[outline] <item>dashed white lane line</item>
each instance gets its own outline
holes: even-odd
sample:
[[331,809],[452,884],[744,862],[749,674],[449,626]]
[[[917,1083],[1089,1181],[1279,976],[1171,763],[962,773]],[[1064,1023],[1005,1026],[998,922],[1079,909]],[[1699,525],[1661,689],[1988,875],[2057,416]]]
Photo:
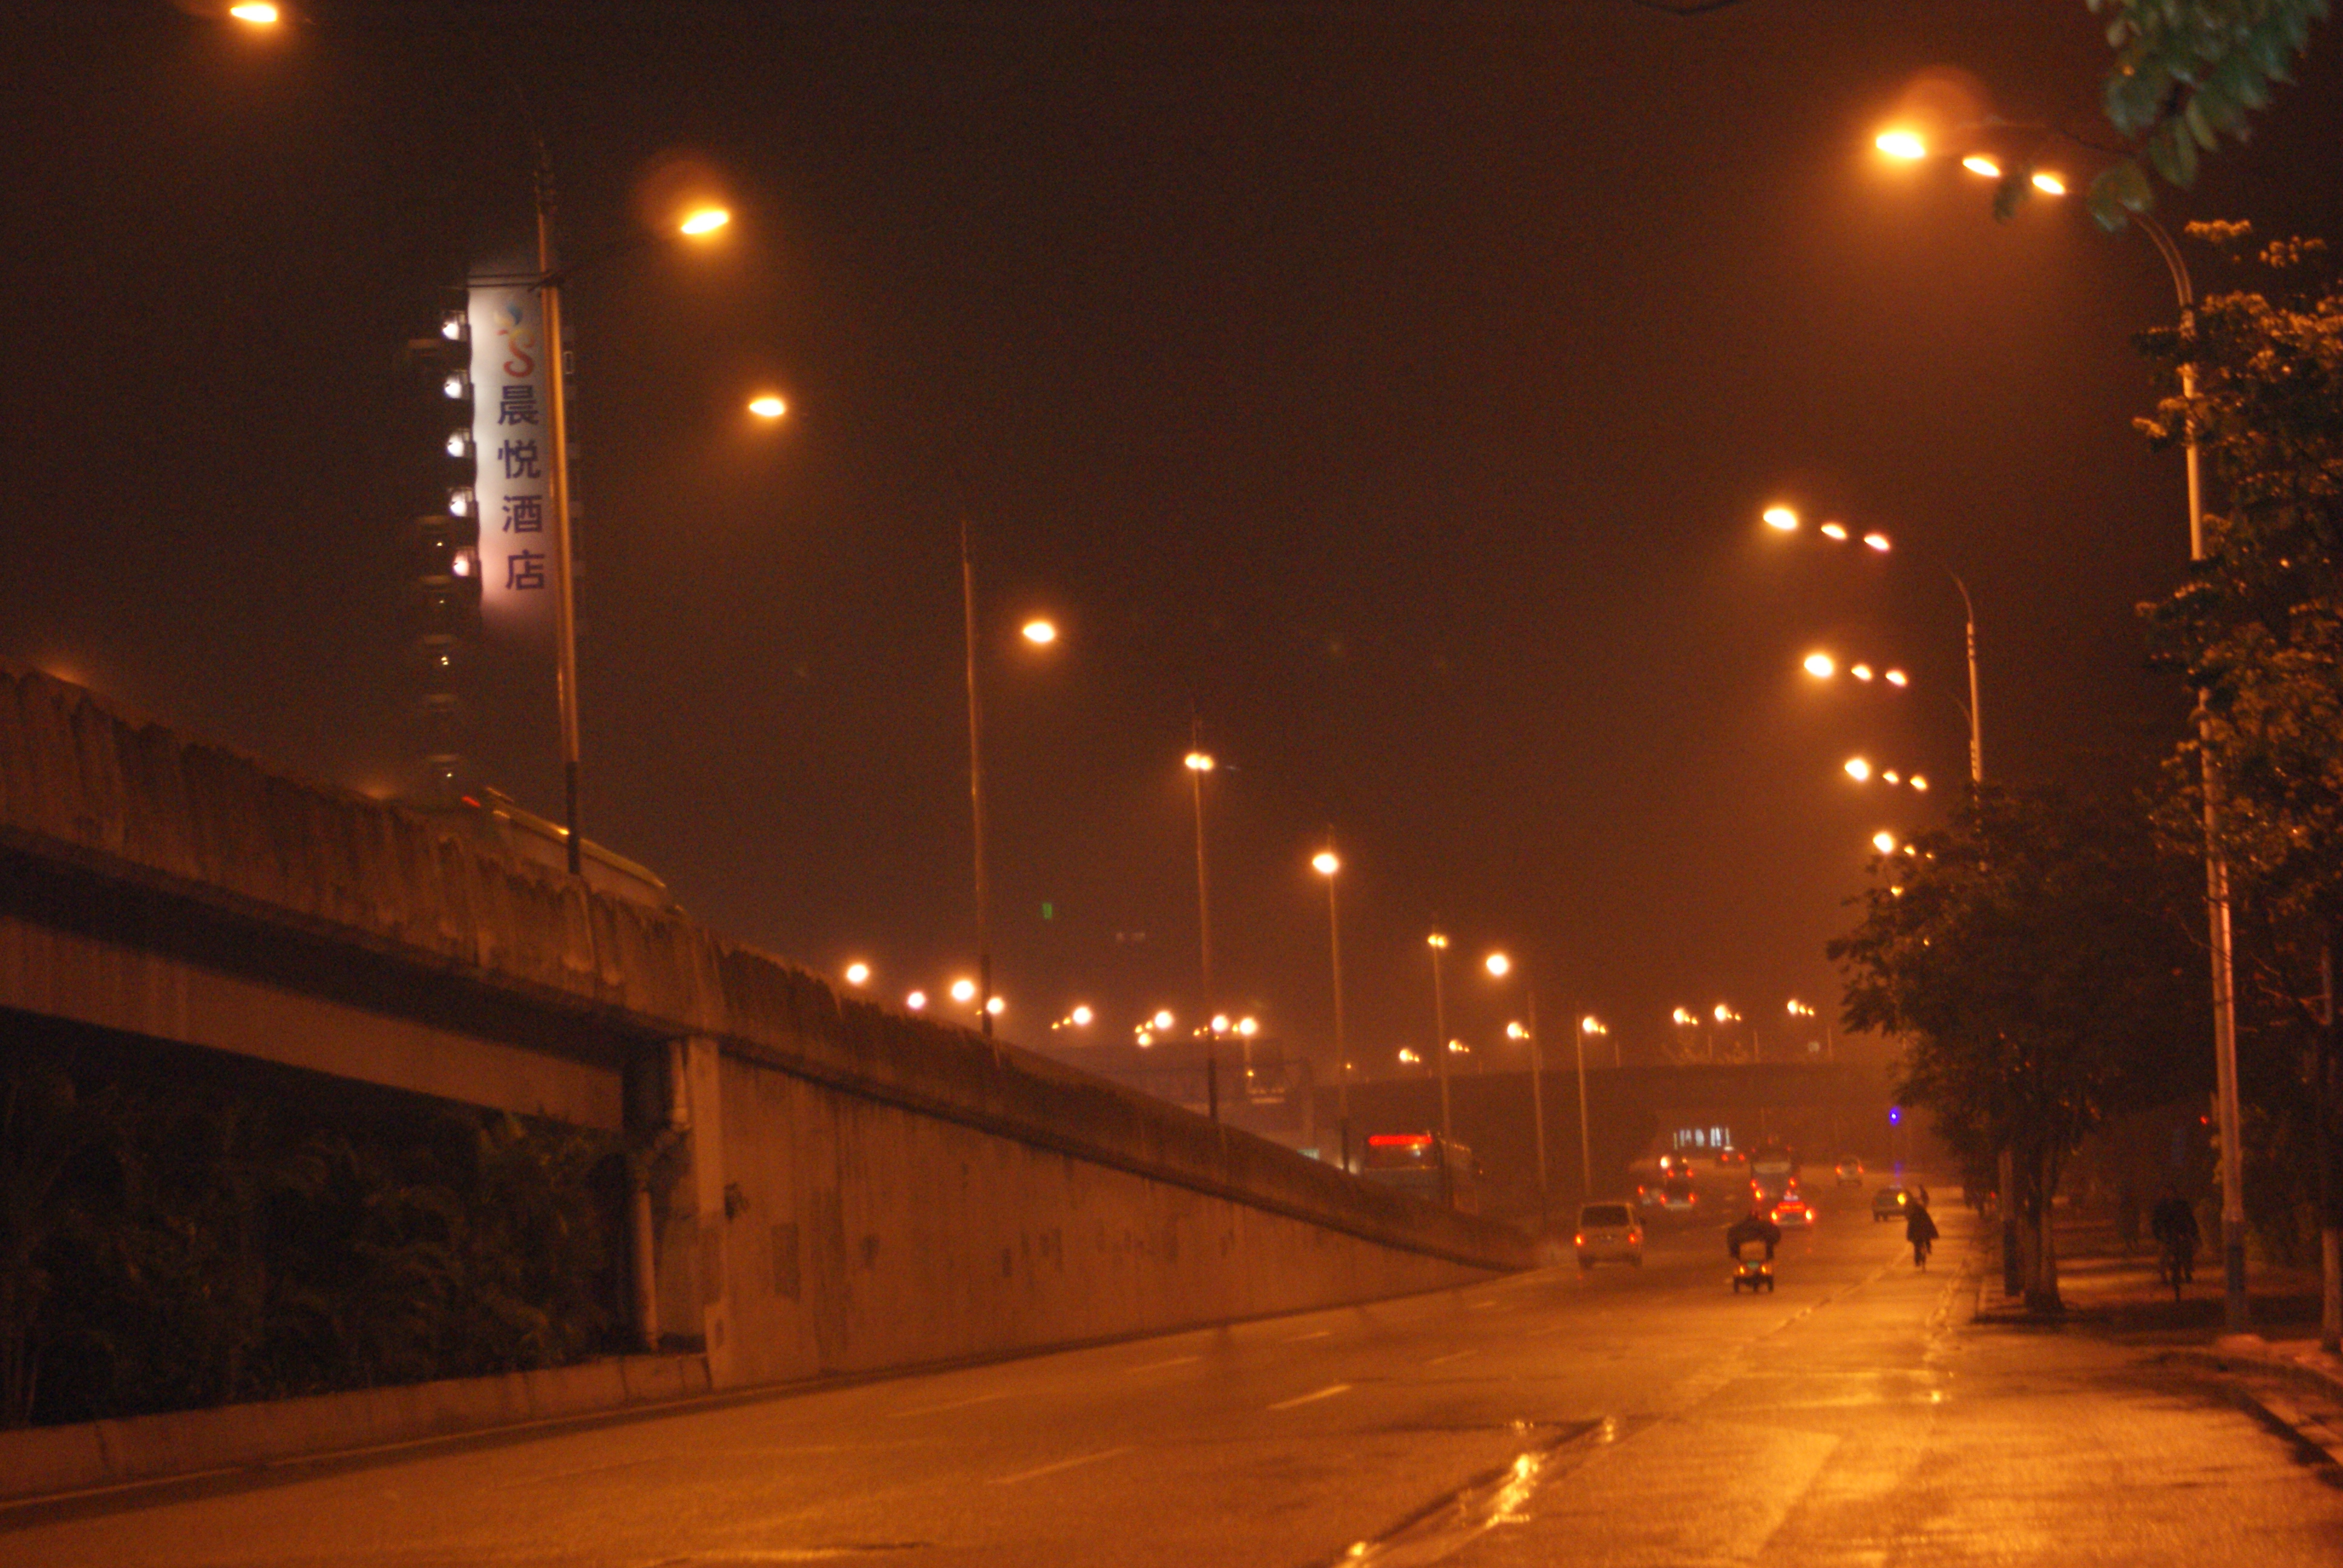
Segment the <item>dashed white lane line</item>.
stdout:
[[891,1414],[897,1418],[914,1418],[940,1413],[999,1401],[1011,1397],[1007,1390],[942,1403],[895,1411]]
[[1330,1329],[1324,1329],[1289,1337],[1280,1342],[1290,1344],[1330,1337],[1333,1332]]
[[1198,1362],[1202,1360],[1202,1354],[1189,1354],[1141,1364],[1126,1369],[1130,1372],[1143,1372]]
[[1349,1391],[1353,1385],[1346,1383],[1336,1383],[1309,1393],[1274,1403],[1266,1408],[1272,1411],[1283,1411],[1342,1394]]
[[1010,1475],[995,1478],[991,1483],[997,1485],[1012,1485],[1132,1452],[1130,1444],[1063,1460]]
[[1463,1359],[1478,1353],[1476,1349],[1468,1348],[1433,1358],[1423,1364],[1430,1366],[1437,1366]]

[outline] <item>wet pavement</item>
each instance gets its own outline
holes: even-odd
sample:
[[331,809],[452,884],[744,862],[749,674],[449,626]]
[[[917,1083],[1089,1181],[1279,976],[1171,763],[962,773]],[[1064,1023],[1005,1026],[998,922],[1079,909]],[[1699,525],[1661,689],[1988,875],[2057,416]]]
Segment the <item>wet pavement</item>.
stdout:
[[1828,1192],[1815,1230],[1785,1240],[1773,1295],[1735,1295],[1715,1226],[1656,1235],[1644,1268],[1557,1269],[1454,1292],[911,1378],[710,1405],[663,1416],[0,1511],[0,1560],[14,1564],[1311,1564],[2250,1563],[2257,1568],[2343,1563],[2343,1471],[2188,1346],[2075,1325],[1972,1324],[1981,1282],[1955,1265],[1969,1253],[1966,1216],[1950,1212],[1934,1269],[1916,1271],[1896,1226],[1871,1224],[1859,1194]]

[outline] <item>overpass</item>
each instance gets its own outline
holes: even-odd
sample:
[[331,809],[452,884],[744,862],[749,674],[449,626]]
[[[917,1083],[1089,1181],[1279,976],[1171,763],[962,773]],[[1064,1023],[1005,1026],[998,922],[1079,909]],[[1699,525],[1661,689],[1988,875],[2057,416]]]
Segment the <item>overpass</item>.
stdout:
[[622,1132],[639,1155],[628,1221],[635,1338],[691,1362],[679,1387],[719,1390],[959,1361],[1433,1289],[1527,1262],[1528,1241],[1508,1227],[1434,1210],[1277,1146],[1029,1052],[840,995],[818,977],[699,927],[677,911],[570,879],[421,814],[314,784],[122,711],[89,692],[24,668],[0,664],[0,1050],[12,1014],[249,1058],[430,1096]]

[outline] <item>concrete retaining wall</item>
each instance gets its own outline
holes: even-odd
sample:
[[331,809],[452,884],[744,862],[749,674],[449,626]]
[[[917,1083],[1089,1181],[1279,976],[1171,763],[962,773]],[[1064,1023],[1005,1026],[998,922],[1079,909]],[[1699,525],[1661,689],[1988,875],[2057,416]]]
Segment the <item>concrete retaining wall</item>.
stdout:
[[[121,972],[148,999],[219,995],[219,1027],[191,1043],[271,1055],[238,1020],[299,1018],[304,1067],[496,1106],[598,1073],[628,1089],[625,1124],[657,1173],[643,1202],[657,1323],[671,1349],[705,1347],[699,1385],[715,1389],[997,1354],[1431,1289],[1529,1262],[1528,1241],[1511,1228],[1445,1211],[1035,1054],[841,996],[820,978],[695,926],[679,914],[608,897],[401,809],[312,785],[114,710],[78,688],[0,663],[0,1003],[131,1032],[163,1033],[190,1010],[78,994]],[[25,1436],[40,1452],[97,1454],[71,1485],[156,1474],[516,1419],[505,1379],[186,1415]],[[26,1491],[14,1477],[66,1473],[0,1448],[0,1491]],[[540,1083],[511,1070],[516,1052],[568,1065]],[[554,1382],[629,1401],[591,1367]],[[64,965],[44,956],[105,946],[108,964]],[[380,1019],[407,1025],[386,1052]]]
[[692,1355],[608,1358],[575,1366],[48,1428],[0,1432],[0,1500],[40,1497],[267,1463],[669,1402],[709,1392],[706,1360]]

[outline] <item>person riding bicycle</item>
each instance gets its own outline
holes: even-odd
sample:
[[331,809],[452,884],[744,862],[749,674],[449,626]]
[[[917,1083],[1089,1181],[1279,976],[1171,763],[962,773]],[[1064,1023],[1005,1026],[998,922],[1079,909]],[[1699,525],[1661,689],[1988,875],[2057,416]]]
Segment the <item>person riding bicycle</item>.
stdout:
[[2157,1202],[2151,1216],[2151,1231],[2165,1253],[2173,1272],[2175,1285],[2189,1282],[2193,1275],[2193,1260],[2201,1236],[2193,1209],[2178,1192],[2177,1186],[2167,1186],[2166,1195]]
[[1739,1261],[1742,1248],[1745,1242],[1759,1241],[1765,1245],[1766,1261],[1771,1261],[1782,1236],[1781,1228],[1768,1216],[1763,1201],[1754,1202],[1748,1213],[1727,1230],[1725,1236],[1728,1255]]
[[1906,1240],[1913,1246],[1915,1267],[1925,1268],[1933,1243],[1939,1234],[1938,1229],[1924,1202],[1916,1201],[1908,1210],[1906,1222]]

